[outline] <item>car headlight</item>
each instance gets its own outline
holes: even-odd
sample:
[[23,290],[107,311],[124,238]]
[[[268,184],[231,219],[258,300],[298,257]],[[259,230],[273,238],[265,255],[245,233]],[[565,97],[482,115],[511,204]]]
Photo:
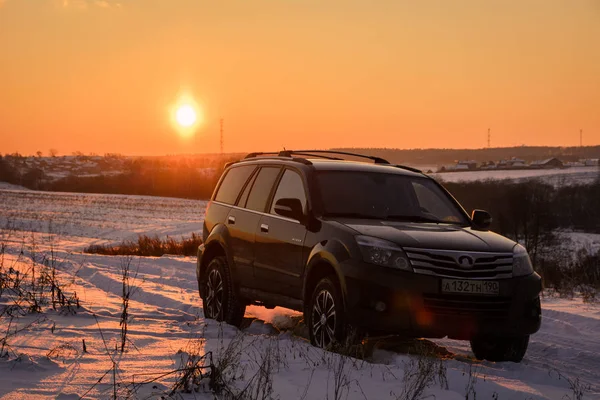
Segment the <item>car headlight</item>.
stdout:
[[518,244],[513,248],[513,277],[525,276],[533,273],[533,267],[527,251],[522,245]]
[[364,261],[373,264],[390,267],[412,272],[413,270],[407,257],[402,248],[393,242],[369,236],[356,236],[356,240],[362,254]]

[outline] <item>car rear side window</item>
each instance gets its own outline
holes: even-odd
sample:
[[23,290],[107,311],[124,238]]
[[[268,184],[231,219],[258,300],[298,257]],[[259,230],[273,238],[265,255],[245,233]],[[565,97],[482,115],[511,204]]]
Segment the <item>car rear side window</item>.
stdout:
[[261,212],[265,212],[266,207],[271,191],[281,169],[280,167],[262,167],[253,183],[246,205],[246,208]]
[[234,205],[240,192],[240,191],[254,170],[256,166],[242,166],[232,168],[228,171],[221,184],[215,197],[215,200],[221,202]]
[[245,207],[251,189],[258,174],[254,173],[247,184],[246,185],[237,205],[240,207]]

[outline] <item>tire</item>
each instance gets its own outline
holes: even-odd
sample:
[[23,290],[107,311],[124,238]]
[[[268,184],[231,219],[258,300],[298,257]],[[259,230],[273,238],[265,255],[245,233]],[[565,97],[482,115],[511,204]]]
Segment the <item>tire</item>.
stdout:
[[229,266],[225,257],[220,256],[212,259],[208,265],[201,284],[204,285],[202,298],[204,314],[206,318],[213,319],[220,322],[224,321],[229,324],[239,327],[241,324],[244,316],[246,305],[241,301],[239,296],[235,289]]
[[342,297],[339,288],[330,277],[325,277],[319,281],[313,290],[308,302],[308,306],[305,311],[305,319],[309,332],[309,337],[311,342],[314,346],[326,349],[330,348],[338,343],[345,343],[346,337],[347,329]]
[[477,337],[470,340],[472,350],[476,358],[482,360],[486,360],[495,362],[510,361],[517,363],[521,362],[526,352],[529,341],[529,335],[520,335],[522,336],[506,337],[493,337],[489,336],[485,337]]

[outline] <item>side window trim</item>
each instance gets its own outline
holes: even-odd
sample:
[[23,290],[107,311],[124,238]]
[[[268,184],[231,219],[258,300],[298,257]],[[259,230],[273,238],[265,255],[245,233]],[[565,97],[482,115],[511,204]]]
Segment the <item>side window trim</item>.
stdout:
[[[243,208],[245,208],[245,204],[241,206],[240,202],[245,192],[246,188],[249,188],[248,194],[249,194],[251,190],[257,175],[261,168],[254,168],[253,172],[252,172],[240,191],[234,205]],[[246,201],[247,203],[248,196],[246,197]]]
[[262,213],[269,214],[272,202],[280,182],[283,175],[286,169],[286,168],[279,165],[280,169],[280,170],[276,179],[272,187],[264,209]]

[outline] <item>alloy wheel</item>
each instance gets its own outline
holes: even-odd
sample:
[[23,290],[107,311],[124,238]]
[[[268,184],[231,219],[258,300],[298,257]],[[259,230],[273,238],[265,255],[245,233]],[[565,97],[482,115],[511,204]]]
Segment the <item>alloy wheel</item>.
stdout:
[[204,307],[205,316],[212,319],[218,319],[222,315],[224,287],[222,276],[218,269],[212,269],[209,274],[206,285],[206,303]]
[[325,348],[335,341],[336,317],[336,312],[335,303],[332,294],[327,290],[321,290],[315,299],[312,310],[312,332],[316,343],[318,347]]

